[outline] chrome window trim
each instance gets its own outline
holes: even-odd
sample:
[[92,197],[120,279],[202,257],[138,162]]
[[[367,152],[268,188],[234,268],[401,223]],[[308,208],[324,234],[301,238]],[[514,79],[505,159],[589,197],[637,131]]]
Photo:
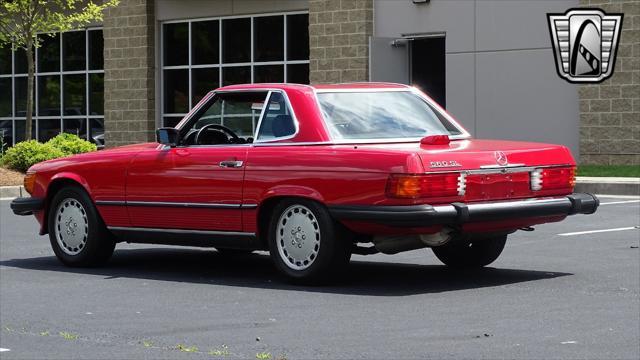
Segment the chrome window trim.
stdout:
[[[269,91],[267,98],[265,102],[256,128],[254,134],[254,140],[253,144],[269,143],[278,141],[291,139],[296,137],[299,132],[299,122],[292,105],[291,104],[287,92],[284,90],[278,89],[274,89]],[[268,107],[270,98],[274,92],[278,92],[284,96],[285,104],[288,108],[291,114],[292,120],[294,124],[295,132],[291,135],[276,137],[271,139],[265,140],[259,140],[258,136],[258,132],[261,126]]]
[[[369,88],[361,89],[357,88],[337,89],[313,89],[315,100],[320,111],[320,116],[326,127],[328,123],[324,116],[317,94],[326,93],[355,93],[392,92],[409,92],[417,96],[424,101],[441,116],[451,123],[457,129],[462,133],[458,135],[448,135],[451,140],[471,139],[471,134],[454,119],[438,104],[423,93],[414,87],[407,86],[402,88]],[[356,141],[362,140],[365,143],[409,142],[419,142],[422,137],[417,138],[391,139],[357,139]],[[351,140],[334,139],[329,131],[327,135],[336,143],[358,143]]]

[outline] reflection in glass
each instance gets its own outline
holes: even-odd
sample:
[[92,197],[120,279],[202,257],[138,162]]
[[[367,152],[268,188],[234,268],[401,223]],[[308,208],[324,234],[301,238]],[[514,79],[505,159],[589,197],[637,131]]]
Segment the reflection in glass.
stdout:
[[287,60],[305,60],[309,59],[309,43],[308,20],[308,14],[301,14],[297,15],[287,15]]
[[[14,92],[15,100],[15,117],[26,117],[27,91],[27,77],[22,76],[20,77],[14,77],[14,84],[15,88]],[[32,109],[35,110],[35,101]],[[34,87],[34,93],[35,91],[35,85]]]
[[254,83],[278,82],[279,83],[284,82],[284,65],[264,65],[262,66],[254,66]]
[[12,135],[13,127],[12,120],[0,120],[0,153],[4,153],[7,147],[13,145],[13,133]]
[[182,117],[164,117],[163,120],[164,125],[162,126],[169,127],[175,127],[182,119]]
[[86,68],[85,59],[85,38],[86,34],[85,31],[70,31],[62,34],[63,38],[63,71],[70,71],[83,70]]
[[97,144],[99,147],[104,146],[104,119],[100,118],[101,119],[89,119],[89,125],[90,123],[89,132],[89,140]]
[[192,106],[194,106],[209,92],[219,87],[219,68],[203,68],[201,69],[192,69]]
[[37,76],[38,84],[38,115],[43,116],[56,116],[60,115],[60,77],[57,75],[50,75],[46,76]]
[[461,132],[456,129],[438,111],[417,95],[408,92],[374,92],[322,93],[317,95],[324,118],[334,139],[373,139],[396,138],[416,138],[431,135],[457,135]]
[[12,114],[12,82],[11,78],[0,78],[0,117],[10,117]]
[[104,115],[104,73],[93,73],[89,75],[89,111],[90,115]]
[[223,42],[223,63],[231,63],[250,62],[251,48],[251,18],[239,18],[237,19],[230,19],[222,20]]
[[178,70],[164,70],[164,113],[185,113],[189,111],[188,99],[189,93],[188,88],[189,84],[188,77],[188,70],[184,69]]
[[88,30],[89,42],[89,70],[100,70],[104,68],[103,51],[104,47],[103,32],[102,30]]
[[86,139],[87,131],[86,132],[87,126],[87,120],[83,118],[84,119],[63,119],[63,132],[73,134],[78,136],[83,139]]
[[291,64],[287,66],[287,83],[309,84],[309,64]]
[[64,97],[63,101],[64,115],[86,115],[86,79],[84,74],[79,75],[64,75],[63,79],[64,83]]
[[26,74],[28,71],[28,67],[26,51],[25,49],[20,47],[15,50],[14,55],[14,60],[15,74]]
[[219,20],[214,20],[212,21],[203,21],[193,22],[191,26],[192,50],[192,64],[219,64]]
[[56,34],[55,36],[44,35],[40,35],[41,46],[37,49],[38,55],[38,59],[37,66],[38,72],[55,72],[60,71],[60,35]]
[[235,84],[251,83],[251,67],[247,66],[242,67],[226,67],[222,69],[223,73],[223,86]]
[[[25,124],[26,120],[15,120],[15,143],[17,143],[25,140]],[[31,139],[35,139],[36,137],[36,121],[32,119],[32,134]]]
[[188,23],[172,23],[172,24],[163,24],[164,50],[164,66],[187,65],[188,63]]
[[11,74],[12,70],[12,58],[11,60],[12,53],[10,45],[4,45],[0,46],[0,74]]
[[45,142],[54,137],[60,133],[60,119],[38,119],[38,140],[41,142]]
[[254,18],[254,62],[271,61],[282,61],[284,56],[284,16],[269,16],[267,17],[258,17]]

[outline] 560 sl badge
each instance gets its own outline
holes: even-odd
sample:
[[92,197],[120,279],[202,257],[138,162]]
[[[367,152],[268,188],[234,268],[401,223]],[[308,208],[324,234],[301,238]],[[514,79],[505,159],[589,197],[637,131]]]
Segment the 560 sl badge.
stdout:
[[430,167],[433,168],[456,167],[461,167],[462,165],[457,162],[458,161],[452,160],[450,161],[431,161],[430,163]]

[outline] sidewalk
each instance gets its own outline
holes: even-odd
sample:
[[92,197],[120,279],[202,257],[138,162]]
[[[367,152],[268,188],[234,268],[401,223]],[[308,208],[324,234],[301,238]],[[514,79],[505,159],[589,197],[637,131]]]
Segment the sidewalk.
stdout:
[[577,177],[576,180],[575,192],[585,192],[595,194],[620,195],[640,195],[640,178],[620,177]]

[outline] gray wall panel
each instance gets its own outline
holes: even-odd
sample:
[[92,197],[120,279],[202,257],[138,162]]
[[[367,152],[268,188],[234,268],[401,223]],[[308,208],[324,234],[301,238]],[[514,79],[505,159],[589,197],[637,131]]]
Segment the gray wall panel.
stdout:
[[542,49],[544,50],[508,51],[477,54],[477,81],[476,98],[477,108],[476,115],[477,137],[486,138],[508,139],[558,143],[570,147],[574,155],[578,154],[579,135],[578,130],[579,121],[578,112],[578,95],[576,86],[567,83],[556,75],[552,49]]
[[405,34],[440,32],[446,32],[447,41],[446,46],[446,52],[474,51],[474,3],[470,1],[432,1],[428,4],[413,4],[411,0],[402,1],[394,0],[376,0],[374,4],[374,37],[399,37]]
[[567,9],[578,5],[578,2],[573,0],[565,1],[500,1],[493,0],[489,1],[478,1],[476,11],[476,51],[512,49],[547,48],[551,46],[546,13],[551,12],[563,12]]
[[469,132],[473,133],[475,126],[475,118],[474,103],[475,99],[474,76],[473,70],[474,68],[474,53],[464,53],[462,54],[448,54],[446,57],[446,89],[447,109]]

